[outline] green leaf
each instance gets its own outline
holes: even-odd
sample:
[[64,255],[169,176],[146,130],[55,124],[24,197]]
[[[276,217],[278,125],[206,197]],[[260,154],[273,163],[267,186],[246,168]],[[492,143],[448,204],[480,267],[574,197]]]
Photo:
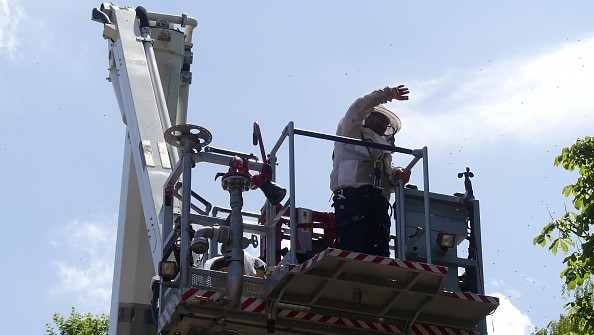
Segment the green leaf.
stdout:
[[567,253],[568,251],[568,247],[567,243],[563,240],[561,240],[560,243],[560,245],[564,253]]
[[574,186],[572,185],[568,185],[563,188],[563,195],[566,197],[568,197],[573,191]]
[[556,239],[555,239],[549,248],[554,255],[556,255],[559,245],[559,238],[558,238]]
[[534,245],[538,244],[542,247],[544,247],[546,245],[546,241],[544,235],[542,234],[537,236],[533,239],[533,243]]
[[581,198],[575,198],[574,203],[574,207],[578,210],[580,210],[582,208],[583,204]]

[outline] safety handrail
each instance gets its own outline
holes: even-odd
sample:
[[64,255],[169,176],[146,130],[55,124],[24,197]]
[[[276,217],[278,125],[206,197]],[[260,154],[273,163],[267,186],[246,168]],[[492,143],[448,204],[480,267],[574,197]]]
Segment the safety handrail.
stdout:
[[[400,147],[377,143],[341,136],[295,128],[292,120],[283,130],[279,138],[269,154],[269,159],[276,161],[278,152],[287,137],[289,140],[289,198],[287,201],[290,207],[290,230],[291,234],[290,241],[289,262],[296,262],[296,253],[297,229],[296,224],[297,220],[295,200],[295,172],[294,137],[298,135],[367,147],[385,150],[414,156],[406,168],[410,171],[422,157],[423,159],[424,207],[425,217],[426,247],[427,263],[432,264],[430,236],[431,229],[430,218],[429,195],[428,160],[428,151],[426,146],[421,149],[409,149]],[[396,216],[396,229],[398,237],[398,248],[396,252],[400,259],[405,259],[405,247],[404,216],[401,210],[401,215]],[[397,186],[396,191],[400,201],[399,205],[402,209],[403,204],[404,184],[400,181]],[[271,226],[277,225],[276,219]]]

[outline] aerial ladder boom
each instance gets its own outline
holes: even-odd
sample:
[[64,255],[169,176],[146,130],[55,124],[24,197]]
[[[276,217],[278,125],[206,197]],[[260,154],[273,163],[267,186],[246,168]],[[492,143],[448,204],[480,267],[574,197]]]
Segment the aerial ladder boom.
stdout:
[[[178,152],[167,145],[164,139],[164,131],[170,127],[172,122],[184,122],[189,76],[186,53],[185,35],[166,26],[152,29],[156,39],[152,38],[148,27],[149,15],[145,10],[126,7],[121,8],[111,4],[103,4],[100,8],[93,10],[93,19],[104,24],[104,36],[109,42],[109,80],[113,85],[126,128],[124,160],[112,298],[110,334],[115,334],[118,319],[125,320],[121,325],[129,325],[133,319],[142,324],[146,315],[150,316],[150,294],[146,293],[152,277],[157,274],[157,269],[162,253],[162,238],[161,234],[162,220],[163,186],[170,174],[172,167],[178,160]],[[184,16],[177,19],[180,24],[187,26],[189,31],[196,21]],[[165,45],[166,49],[161,54],[159,67],[152,44],[157,47]],[[128,334],[147,334],[142,329]],[[140,28],[140,15],[145,27]],[[164,90],[162,82],[170,84]],[[154,20],[161,20],[156,14]],[[161,80],[161,75],[168,80]],[[176,120],[178,114],[182,119]],[[182,67],[185,71],[180,75]],[[118,330],[118,334],[125,332]]]
[[[472,189],[470,168],[457,176],[464,179],[465,192],[448,195],[429,192],[428,149],[409,149],[379,144],[296,128],[290,121],[268,153],[264,150],[258,124],[254,123],[254,145],[259,145],[261,156],[209,146],[213,136],[204,128],[186,123],[192,58],[192,35],[197,21],[184,14],[178,16],[149,12],[142,7],[132,8],[106,3],[93,10],[92,19],[103,24],[103,36],[109,43],[109,80],[113,86],[126,128],[124,156],[109,335],[280,334],[487,334],[485,318],[497,308],[499,299],[485,295],[481,247],[479,206]],[[296,178],[297,170],[295,144],[300,137],[373,147],[412,157],[407,168],[412,169],[422,160],[423,188],[399,183],[395,193],[395,212],[391,248],[394,257],[380,257],[334,248],[334,214],[298,207]],[[229,206],[214,206],[192,189],[193,168],[199,164],[221,165],[222,171],[215,176],[229,196]],[[243,193],[255,189],[262,190],[264,205],[255,212],[243,208]],[[288,189],[275,183],[276,169],[283,166],[279,149],[288,145]],[[467,244],[467,257],[461,257],[461,249]]]

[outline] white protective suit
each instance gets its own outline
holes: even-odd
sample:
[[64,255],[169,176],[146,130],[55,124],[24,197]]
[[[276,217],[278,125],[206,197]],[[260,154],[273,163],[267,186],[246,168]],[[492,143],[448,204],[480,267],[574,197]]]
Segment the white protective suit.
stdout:
[[[244,274],[248,276],[257,276],[256,270],[259,269],[266,273],[267,264],[259,258],[253,256],[247,252],[244,251]],[[219,256],[207,260],[204,265],[204,269],[212,269],[212,265],[217,261],[221,261],[224,260],[224,256]]]
[[[330,187],[333,192],[343,188],[350,187],[356,188],[366,185],[373,185],[375,173],[374,165],[376,161],[381,170],[380,186],[383,190],[382,193],[389,202],[390,194],[394,189],[394,183],[389,179],[393,169],[391,152],[384,150],[350,144],[335,142],[334,148],[333,169],[330,176]],[[344,116],[340,121],[337,128],[336,135],[354,138],[389,145],[394,145],[370,129],[363,127],[363,120],[373,111],[377,111],[389,117],[393,128],[398,131],[401,125],[398,117],[383,107],[378,106],[393,99],[391,88],[387,87],[380,90],[376,90],[355,101],[349,108]]]

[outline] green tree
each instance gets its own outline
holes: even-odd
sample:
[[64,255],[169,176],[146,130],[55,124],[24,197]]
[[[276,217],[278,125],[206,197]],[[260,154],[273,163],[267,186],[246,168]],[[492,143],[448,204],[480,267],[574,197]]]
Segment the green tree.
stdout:
[[[576,316],[571,309],[567,315],[560,315],[559,320],[550,322],[544,329],[538,329],[533,332],[533,335],[577,335],[592,334],[592,329],[586,332],[585,327],[586,321]],[[594,289],[593,283],[591,279],[587,279],[583,284],[577,287],[573,291],[576,301],[583,300],[587,301],[587,300],[591,301],[591,296]],[[564,288],[564,295],[567,295],[567,291]],[[589,294],[590,298],[587,297]]]
[[[533,242],[542,246],[548,245],[550,250],[554,255],[560,249],[569,255],[562,260],[566,267],[561,271],[561,276],[565,281],[565,288],[569,296],[573,296],[565,306],[568,312],[567,317],[570,324],[579,326],[579,334],[594,334],[594,316],[592,283],[589,279],[594,270],[594,233],[589,230],[594,223],[594,140],[591,136],[583,139],[579,139],[571,146],[562,149],[562,153],[555,159],[555,165],[560,166],[569,171],[579,171],[579,176],[576,182],[563,188],[563,194],[567,197],[573,197],[572,201],[575,211],[567,211],[559,219],[554,219],[544,227],[539,235],[535,237]],[[563,318],[558,323],[565,322]],[[571,246],[572,252],[568,251]]]
[[46,335],[106,335],[108,331],[109,320],[107,315],[102,313],[96,316],[95,316],[90,313],[78,313],[72,306],[71,314],[67,319],[57,313],[53,313],[53,323],[46,324]]
[[575,324],[572,319],[564,315],[560,315],[559,321],[553,321],[548,324],[546,328],[538,329],[531,334],[535,335],[576,335],[580,334],[579,326]]

